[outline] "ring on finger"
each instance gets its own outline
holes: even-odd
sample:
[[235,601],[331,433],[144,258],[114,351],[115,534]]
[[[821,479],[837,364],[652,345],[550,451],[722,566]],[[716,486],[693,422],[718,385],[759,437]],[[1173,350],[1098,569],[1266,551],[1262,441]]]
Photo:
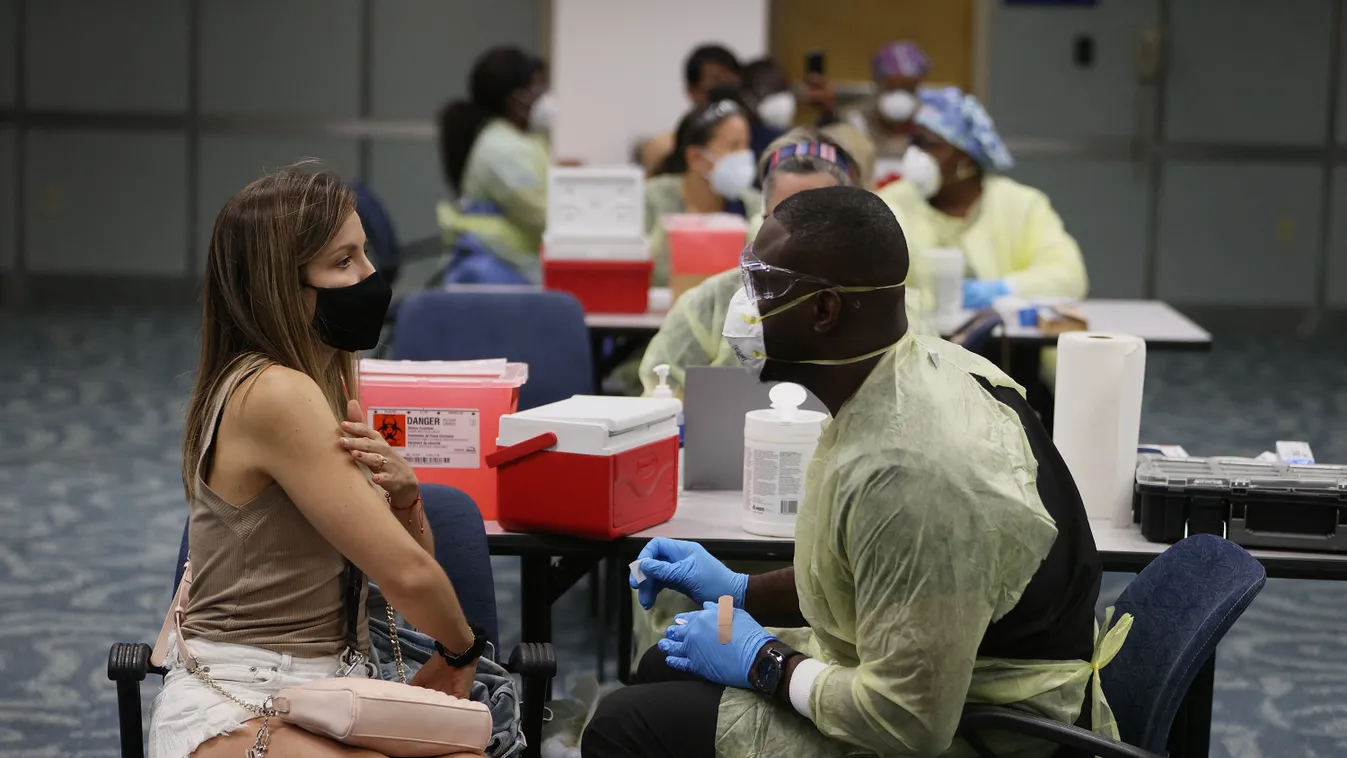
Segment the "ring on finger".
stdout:
[[375,468],[376,471],[381,471],[385,466],[387,462],[387,458],[381,454],[377,454],[379,459]]

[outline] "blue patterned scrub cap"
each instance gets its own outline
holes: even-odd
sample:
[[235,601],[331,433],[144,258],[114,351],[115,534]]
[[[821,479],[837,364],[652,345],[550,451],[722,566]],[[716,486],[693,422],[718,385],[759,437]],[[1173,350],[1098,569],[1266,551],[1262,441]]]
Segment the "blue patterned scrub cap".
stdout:
[[1001,173],[1014,167],[1014,160],[999,136],[991,118],[975,96],[962,92],[959,88],[951,86],[937,89],[924,88],[918,91],[922,104],[914,118],[916,124],[930,130],[951,144],[969,155],[986,170]]

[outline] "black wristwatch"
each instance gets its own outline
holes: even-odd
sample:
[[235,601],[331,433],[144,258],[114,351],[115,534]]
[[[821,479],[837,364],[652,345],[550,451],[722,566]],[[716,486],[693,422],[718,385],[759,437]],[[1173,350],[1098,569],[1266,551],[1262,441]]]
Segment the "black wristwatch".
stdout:
[[754,690],[770,697],[774,695],[784,676],[787,659],[795,654],[794,650],[778,642],[771,642],[762,650],[762,654],[755,662],[749,674],[749,682]]
[[457,655],[451,653],[439,642],[435,641],[435,650],[445,661],[450,667],[458,669],[471,664],[481,656],[489,639],[484,629],[476,625],[470,624],[470,628],[474,636],[473,643],[469,649],[462,653]]

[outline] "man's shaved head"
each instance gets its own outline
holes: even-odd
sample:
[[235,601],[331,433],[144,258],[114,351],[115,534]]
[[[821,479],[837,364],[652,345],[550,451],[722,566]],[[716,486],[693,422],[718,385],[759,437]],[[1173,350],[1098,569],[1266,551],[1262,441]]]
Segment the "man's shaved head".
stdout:
[[[908,260],[907,244],[901,228],[889,206],[872,193],[856,187],[826,187],[802,191],[781,202],[767,218],[752,245],[752,254],[765,264],[809,276],[799,278],[799,287],[778,295],[761,298],[757,304],[763,316],[764,341],[768,360],[760,377],[765,381],[794,381],[809,388],[833,410],[849,393],[837,398],[834,390],[857,371],[868,372],[874,361],[849,364],[850,360],[896,344],[907,330],[904,302]],[[828,285],[855,288],[859,291],[844,291]],[[844,362],[835,366],[818,360]]]
[[880,286],[902,283],[907,276],[909,261],[905,236],[892,210],[876,194],[860,188],[839,186],[806,190],[789,197],[776,206],[764,225],[763,232],[768,232],[767,223],[779,226],[779,232],[769,232],[763,242],[780,244],[755,245],[755,253],[767,263],[826,279],[836,284],[851,286]]

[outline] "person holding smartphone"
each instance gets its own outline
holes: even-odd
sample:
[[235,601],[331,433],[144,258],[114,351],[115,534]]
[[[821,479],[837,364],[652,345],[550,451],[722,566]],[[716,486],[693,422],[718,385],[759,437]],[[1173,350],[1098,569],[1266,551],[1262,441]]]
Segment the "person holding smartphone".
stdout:
[[760,158],[767,152],[767,147],[796,124],[798,107],[803,106],[814,110],[819,116],[814,120],[817,126],[836,124],[836,95],[825,74],[824,52],[812,51],[806,55],[802,97],[798,97],[791,85],[785,71],[775,58],[766,57],[750,62],[743,67],[743,81],[741,99],[753,111],[754,123],[752,145],[756,156]]

